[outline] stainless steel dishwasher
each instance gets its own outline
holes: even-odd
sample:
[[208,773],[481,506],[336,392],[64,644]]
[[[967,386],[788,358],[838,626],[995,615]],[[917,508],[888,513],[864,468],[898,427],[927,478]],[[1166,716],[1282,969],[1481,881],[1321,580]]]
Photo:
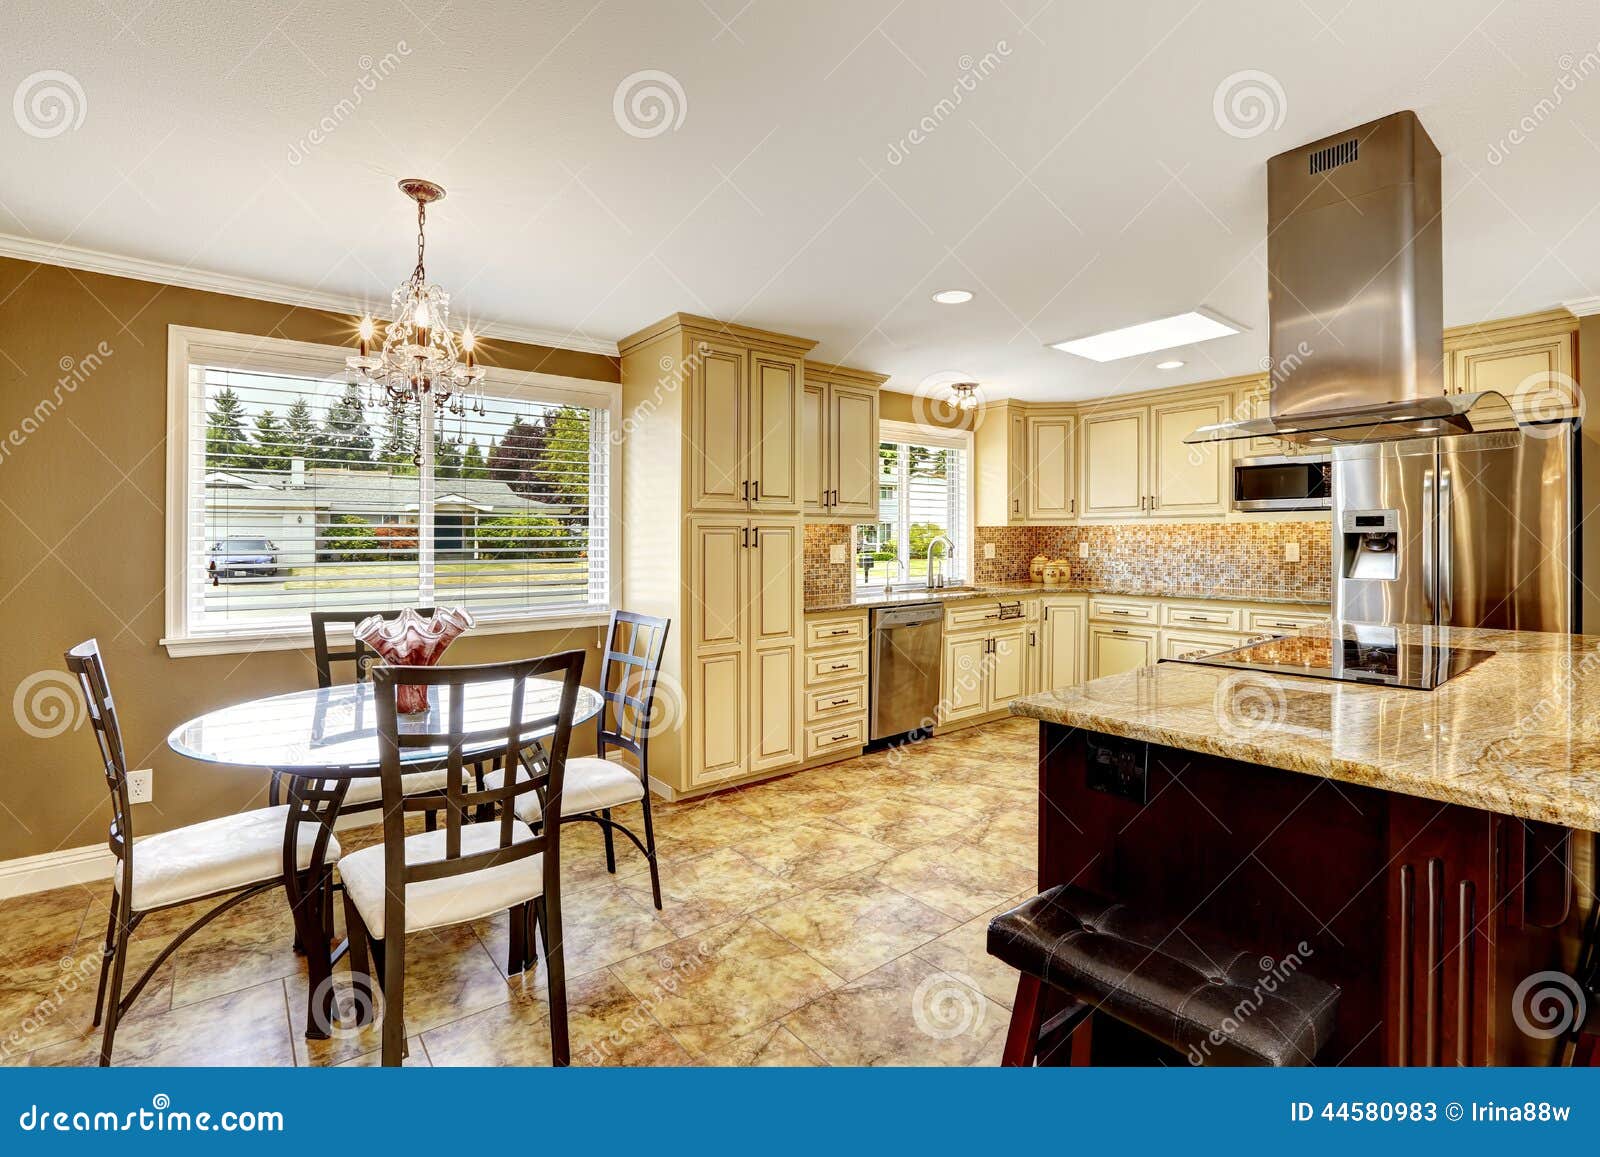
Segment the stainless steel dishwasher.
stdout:
[[940,694],[940,673],[944,611],[941,603],[920,603],[874,609],[871,614],[869,740],[931,729]]

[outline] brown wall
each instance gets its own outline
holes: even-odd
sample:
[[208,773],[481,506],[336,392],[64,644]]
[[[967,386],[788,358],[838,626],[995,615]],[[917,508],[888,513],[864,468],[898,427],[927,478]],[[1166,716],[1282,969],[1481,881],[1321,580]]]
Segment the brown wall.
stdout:
[[[105,655],[132,767],[154,767],[154,804],[135,808],[135,832],[146,833],[264,803],[264,775],[208,769],[172,754],[164,738],[178,723],[221,705],[315,685],[310,654],[298,651],[173,659],[158,643],[164,628],[165,442],[168,324],[176,324],[334,344],[349,342],[353,319],[330,313],[0,259],[0,640],[0,694],[10,710],[0,709],[0,860],[103,842],[109,809],[92,736],[84,725],[44,739],[23,730],[50,731],[51,693],[68,688],[61,653],[84,638],[97,637]],[[451,648],[452,662],[495,660],[597,644],[595,627],[564,631],[467,637]],[[505,367],[617,382],[618,364],[603,355],[493,342],[487,360]],[[74,390],[59,384],[103,342],[110,353]],[[59,408],[35,420],[40,400],[60,395]],[[586,675],[592,683],[597,660],[591,654]]]
[[939,404],[943,397],[942,393],[925,398],[910,394],[885,389],[880,391],[880,421],[894,421],[963,430],[967,425],[966,416],[948,406]]

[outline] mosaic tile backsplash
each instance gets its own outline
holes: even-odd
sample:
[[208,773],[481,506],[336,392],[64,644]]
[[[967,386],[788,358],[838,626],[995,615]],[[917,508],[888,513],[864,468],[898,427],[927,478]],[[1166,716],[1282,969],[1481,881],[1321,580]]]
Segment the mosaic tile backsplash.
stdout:
[[835,545],[849,545],[853,527],[845,525],[807,523],[804,529],[804,599],[807,604],[847,597],[851,589],[852,575],[848,548],[845,563],[830,562],[831,547]]
[[[1331,522],[1307,520],[1198,523],[1130,523],[1035,527],[978,527],[975,533],[977,582],[1025,581],[1036,553],[1071,563],[1073,584],[1122,586],[1179,584],[1184,585],[1265,589],[1319,601],[1331,596]],[[1284,562],[1285,544],[1299,543],[1299,562]],[[996,559],[983,559],[983,545],[996,543]],[[1089,545],[1089,559],[1078,558],[1080,542]]]

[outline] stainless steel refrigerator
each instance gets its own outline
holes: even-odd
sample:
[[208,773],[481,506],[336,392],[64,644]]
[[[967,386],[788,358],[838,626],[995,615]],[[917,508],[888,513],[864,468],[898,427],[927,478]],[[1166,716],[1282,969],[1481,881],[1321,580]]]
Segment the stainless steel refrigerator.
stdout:
[[1335,447],[1333,476],[1335,612],[1345,622],[1431,624],[1570,633],[1579,629],[1576,588],[1579,553],[1576,522],[1577,440],[1572,421],[1529,424],[1519,430]]

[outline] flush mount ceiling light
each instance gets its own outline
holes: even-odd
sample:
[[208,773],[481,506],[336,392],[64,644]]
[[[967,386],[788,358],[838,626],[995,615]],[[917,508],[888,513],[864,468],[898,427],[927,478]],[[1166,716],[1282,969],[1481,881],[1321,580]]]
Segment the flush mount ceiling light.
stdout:
[[1186,364],[1183,360],[1170,359],[1157,363],[1156,368],[1162,370],[1171,370],[1180,368]]
[[956,409],[963,412],[970,412],[978,406],[977,387],[977,382],[955,382],[950,387],[953,395],[952,402]]
[[974,295],[971,291],[963,289],[948,289],[932,293],[932,300],[937,303],[949,305],[966,303],[972,300]]
[[1202,309],[1084,337],[1050,344],[1054,348],[1099,362],[1105,362],[1232,335],[1243,331],[1243,327],[1227,320],[1209,310]]

